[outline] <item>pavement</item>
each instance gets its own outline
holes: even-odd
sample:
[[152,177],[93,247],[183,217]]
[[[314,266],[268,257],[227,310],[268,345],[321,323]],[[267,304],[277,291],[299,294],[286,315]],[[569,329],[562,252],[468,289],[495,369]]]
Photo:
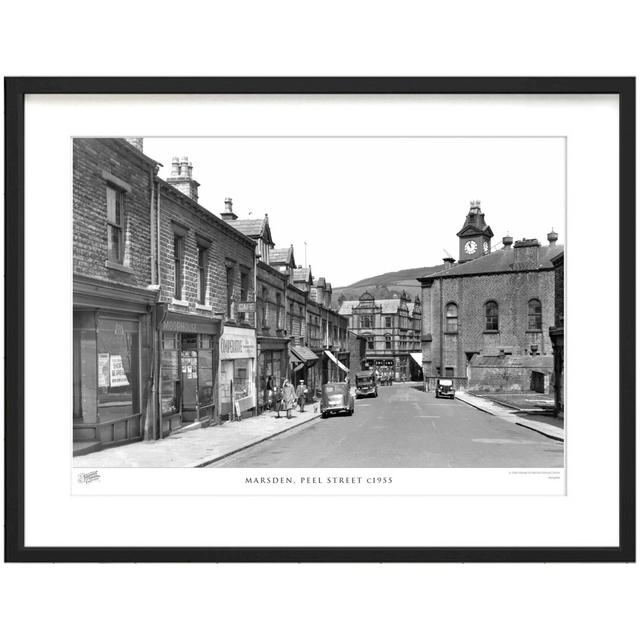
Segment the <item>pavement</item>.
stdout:
[[[303,413],[293,409],[291,420],[284,417],[276,418],[276,412],[266,412],[258,416],[193,430],[180,430],[161,440],[135,442],[73,457],[73,466],[79,468],[139,467],[153,468],[178,467],[226,466],[228,457],[275,438],[289,432],[320,417],[318,402],[307,404]],[[414,417],[421,419],[431,416],[432,411],[426,411],[429,415],[423,416],[427,407],[419,408],[423,401],[432,402],[431,396],[408,383],[379,388],[379,393],[391,403],[388,409],[383,407],[387,402],[372,402],[367,399],[358,402],[363,407],[370,405],[372,414],[363,425],[363,431],[354,439],[352,449],[357,452],[352,464],[363,458],[363,438],[375,436],[375,429],[387,423],[412,423]],[[463,391],[457,391],[456,400],[511,424],[526,428],[558,441],[564,441],[563,420],[546,416],[525,416],[515,409]],[[382,438],[372,452],[367,464],[383,466],[383,452],[396,445],[381,434]],[[444,409],[448,423],[458,423],[461,417],[451,406],[451,411]],[[347,431],[343,429],[335,433],[336,447],[346,445],[342,440]],[[496,439],[497,433],[477,434],[476,444],[484,438],[488,442]],[[312,452],[326,450],[328,444],[325,440],[311,447]],[[451,443],[451,450],[443,444],[442,456],[446,448],[449,461],[458,443]],[[399,449],[394,455],[404,464],[410,461]],[[471,416],[466,419],[466,429],[475,419],[480,429],[481,421]],[[407,435],[409,440],[423,436],[411,433]],[[361,411],[357,411],[357,423],[364,417]],[[342,456],[341,450],[336,449],[334,459]],[[454,432],[449,431],[440,435],[446,438]],[[406,402],[407,416],[401,415]],[[334,429],[322,428],[325,434]],[[345,449],[345,466],[349,453]],[[296,466],[293,457],[289,465]],[[465,459],[455,463],[465,465]],[[329,421],[317,422],[325,426]],[[420,464],[426,464],[426,460],[420,459]],[[431,439],[423,444],[430,446]],[[397,429],[392,438],[397,439]],[[444,464],[440,459],[436,464]]]
[[276,413],[271,411],[239,421],[229,421],[219,425],[191,430],[180,430],[161,440],[137,442],[113,447],[73,458],[73,467],[82,468],[141,467],[145,468],[184,467],[200,467],[222,459],[227,456],[306,423],[320,416],[318,412],[319,402],[306,404],[304,413],[293,409],[291,419],[287,419],[283,411],[277,419]]
[[532,430],[564,443],[565,436],[564,423],[563,419],[546,415],[524,414],[522,410],[512,400],[508,402],[498,402],[495,395],[488,397],[479,396],[460,390],[455,393],[458,399],[480,410],[518,425]]

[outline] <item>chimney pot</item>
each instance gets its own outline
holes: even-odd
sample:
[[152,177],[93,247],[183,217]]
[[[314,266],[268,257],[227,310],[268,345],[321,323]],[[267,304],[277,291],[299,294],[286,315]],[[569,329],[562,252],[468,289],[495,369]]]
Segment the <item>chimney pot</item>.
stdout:
[[554,246],[556,243],[558,239],[558,235],[552,228],[551,233],[547,234],[547,238],[550,246]]

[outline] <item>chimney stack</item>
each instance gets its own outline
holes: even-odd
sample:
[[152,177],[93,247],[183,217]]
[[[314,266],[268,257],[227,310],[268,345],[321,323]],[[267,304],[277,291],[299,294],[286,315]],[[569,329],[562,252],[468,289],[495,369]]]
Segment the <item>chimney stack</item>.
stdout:
[[192,164],[188,162],[188,157],[184,156],[181,158],[174,156],[172,159],[172,166],[171,175],[167,178],[167,182],[179,190],[187,196],[197,202],[198,200],[198,191],[199,183],[192,178]]
[[552,228],[551,233],[547,234],[547,238],[550,246],[555,246],[556,243],[558,239],[558,235]]
[[514,263],[521,264],[525,264],[535,266],[539,265],[539,256],[540,242],[536,239],[523,239],[514,243]]
[[233,212],[233,208],[232,198],[228,197],[224,200],[225,204],[225,210],[220,214],[222,219],[226,221],[232,221],[237,219],[239,217]]
[[453,265],[455,263],[455,259],[452,257],[446,257],[442,259],[445,265],[445,269],[450,269]]

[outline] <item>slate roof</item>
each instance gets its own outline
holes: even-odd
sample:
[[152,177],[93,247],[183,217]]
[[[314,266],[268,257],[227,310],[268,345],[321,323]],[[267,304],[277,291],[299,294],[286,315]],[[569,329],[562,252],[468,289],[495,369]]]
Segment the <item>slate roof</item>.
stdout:
[[275,248],[270,251],[270,263],[275,264],[289,264],[293,257],[293,247],[288,247],[286,248]]
[[[393,314],[397,313],[401,300],[400,298],[392,298],[394,299],[375,300],[376,313],[380,307],[383,314]],[[338,313],[345,315],[352,314],[355,307],[356,307],[360,304],[360,300],[351,300],[347,301],[345,300],[340,307]],[[415,303],[411,302],[407,302],[406,305],[410,316],[413,312]]]
[[304,281],[305,283],[311,279],[311,268],[300,268],[293,270],[293,281],[296,282]]
[[455,265],[450,268],[431,274],[427,277],[451,277],[471,275],[480,275],[494,273],[514,271],[530,271],[540,269],[553,269],[552,259],[564,250],[564,245],[546,245],[539,248],[539,259],[537,264],[525,263],[514,263],[516,251],[512,249],[501,249],[467,262]]
[[271,235],[267,217],[266,215],[262,218],[248,218],[232,220],[228,221],[229,224],[237,230],[253,239],[261,238],[266,242],[270,244],[272,243]]

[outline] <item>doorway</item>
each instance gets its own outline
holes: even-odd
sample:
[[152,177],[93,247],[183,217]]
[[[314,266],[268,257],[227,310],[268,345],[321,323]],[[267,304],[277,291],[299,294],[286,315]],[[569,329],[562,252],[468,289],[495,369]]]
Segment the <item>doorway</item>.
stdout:
[[198,361],[197,338],[197,334],[182,334],[181,339],[181,387],[182,393],[181,403],[182,423],[188,423],[195,421],[197,416],[198,394]]

